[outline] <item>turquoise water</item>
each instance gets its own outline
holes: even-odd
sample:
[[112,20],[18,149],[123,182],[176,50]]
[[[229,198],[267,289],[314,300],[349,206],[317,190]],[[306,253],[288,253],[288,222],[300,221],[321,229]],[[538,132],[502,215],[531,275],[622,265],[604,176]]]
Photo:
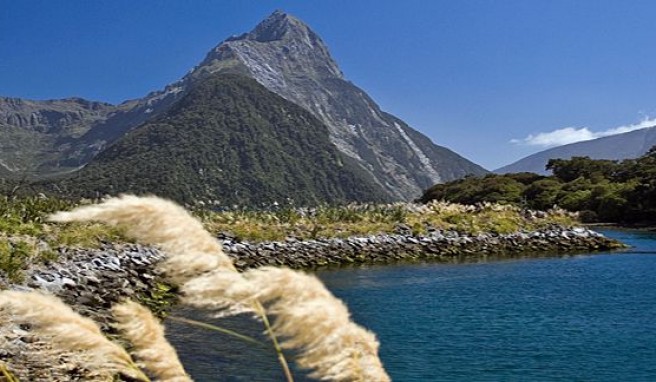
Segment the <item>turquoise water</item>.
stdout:
[[[320,272],[319,276],[334,293],[348,304],[356,321],[377,333],[381,343],[381,358],[394,381],[422,382],[427,381],[656,381],[656,234],[631,231],[604,231],[608,235],[635,246],[625,253],[609,255],[585,255],[450,265],[438,264],[402,265],[344,269]],[[283,381],[273,353],[268,349],[244,344],[222,335],[170,323],[170,335],[185,365],[196,381]],[[257,335],[259,328],[255,323],[232,319],[220,324]],[[198,311],[175,312],[205,320]]]

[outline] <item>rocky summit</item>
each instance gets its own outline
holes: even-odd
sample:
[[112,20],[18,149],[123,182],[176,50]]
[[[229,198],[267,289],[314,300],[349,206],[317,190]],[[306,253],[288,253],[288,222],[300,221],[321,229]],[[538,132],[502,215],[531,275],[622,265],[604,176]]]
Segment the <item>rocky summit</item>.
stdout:
[[[277,10],[248,33],[228,38],[210,51],[202,62],[181,79],[140,99],[128,101],[116,106],[107,105],[80,100],[81,104],[97,105],[91,114],[82,116],[82,120],[70,135],[62,134],[49,121],[41,130],[52,132],[42,144],[42,133],[27,132],[13,120],[0,127],[3,138],[2,168],[12,171],[18,168],[13,163],[26,163],[34,174],[44,176],[76,169],[84,165],[131,130],[164,114],[196,86],[216,74],[240,74],[254,79],[269,90],[307,110],[327,127],[330,141],[347,159],[358,167],[358,171],[392,199],[406,200],[418,197],[423,190],[435,184],[460,178],[470,174],[477,175],[485,173],[484,169],[446,148],[434,144],[431,140],[396,117],[380,110],[377,104],[362,90],[347,80],[320,37],[299,19]],[[20,140],[8,133],[22,128]],[[25,109],[19,112],[29,117],[29,110]],[[21,156],[20,160],[6,161]],[[29,135],[29,144],[24,138]]]
[[392,115],[383,112],[367,93],[347,80],[320,37],[299,19],[280,11],[276,11],[248,33],[227,39],[211,51],[202,63],[187,76],[193,79],[202,78],[209,73],[222,72],[237,72],[249,75],[272,91],[308,110],[328,126],[332,142],[345,154],[354,159],[395,199],[409,199],[415,197],[424,189],[436,183],[453,180],[469,174],[479,175],[486,172],[483,168],[463,158],[450,150],[434,144],[426,137]]

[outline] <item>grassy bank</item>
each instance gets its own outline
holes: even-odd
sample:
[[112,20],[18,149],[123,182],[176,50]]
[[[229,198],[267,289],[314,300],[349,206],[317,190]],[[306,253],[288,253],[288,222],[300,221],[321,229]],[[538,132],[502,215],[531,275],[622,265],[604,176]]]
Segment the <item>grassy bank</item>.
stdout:
[[[509,233],[521,230],[535,230],[552,224],[571,225],[575,223],[574,216],[561,210],[546,213],[521,210],[515,207],[493,204],[482,204],[475,206],[435,202],[426,205],[406,204],[330,206],[309,209],[287,207],[269,211],[250,211],[246,210],[215,212],[199,208],[194,213],[203,221],[205,228],[214,234],[229,233],[240,239],[256,242],[284,239],[291,236],[300,239],[311,239],[325,237],[343,237],[390,233],[400,231],[422,234],[431,229],[451,229],[474,234],[484,232]],[[0,268],[11,281],[20,281],[22,271],[32,264],[56,258],[56,248],[61,246],[94,248],[103,243],[128,241],[121,230],[100,224],[51,224],[46,221],[47,215],[60,210],[68,210],[84,202],[75,203],[59,199],[31,197],[27,198],[0,198]]]
[[56,248],[60,246],[75,246],[87,248],[94,248],[104,242],[125,241],[120,230],[99,224],[56,225],[46,222],[46,217],[51,213],[72,208],[75,203],[58,199],[33,197],[27,198],[5,198],[0,198],[0,269],[10,281],[20,281],[22,277],[22,271],[33,264],[57,258]]
[[450,203],[434,202],[426,205],[400,203],[383,205],[353,205],[334,207],[329,206],[312,209],[298,209],[288,208],[275,211],[251,211],[213,212],[199,211],[199,215],[210,232],[229,232],[244,240],[255,241],[282,240],[290,236],[300,239],[309,239],[325,237],[339,237],[362,236],[385,233],[395,233],[400,227],[415,234],[424,234],[430,229],[449,229],[474,234],[483,232],[508,233],[524,230],[533,230],[543,228],[551,224],[572,225],[576,223],[575,215],[559,210],[546,213],[527,211],[511,206],[495,204],[483,204],[472,206]]

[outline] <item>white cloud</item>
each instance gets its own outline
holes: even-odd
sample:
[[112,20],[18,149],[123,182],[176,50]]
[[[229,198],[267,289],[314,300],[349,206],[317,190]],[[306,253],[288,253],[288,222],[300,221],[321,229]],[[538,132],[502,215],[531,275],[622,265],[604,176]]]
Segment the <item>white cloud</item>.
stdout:
[[516,144],[532,146],[551,147],[582,141],[590,140],[602,137],[624,133],[649,127],[656,126],[656,118],[650,118],[646,117],[638,123],[634,124],[620,126],[602,131],[592,131],[587,127],[568,127],[547,132],[532,134],[523,139],[513,139],[509,142]]

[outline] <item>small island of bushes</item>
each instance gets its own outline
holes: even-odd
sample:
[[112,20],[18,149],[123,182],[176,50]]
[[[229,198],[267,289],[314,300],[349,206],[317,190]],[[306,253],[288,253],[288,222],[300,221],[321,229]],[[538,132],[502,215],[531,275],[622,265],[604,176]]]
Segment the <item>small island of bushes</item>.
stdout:
[[456,203],[472,204],[485,202],[509,204],[531,209],[544,210],[557,206],[573,212],[578,212],[581,219],[585,222],[616,223],[630,225],[654,225],[656,221],[656,145],[640,158],[620,161],[610,160],[595,160],[588,157],[575,157],[571,159],[551,159],[545,168],[553,172],[552,176],[543,176],[532,173],[514,173],[501,175],[491,174],[481,178],[469,177],[449,183],[436,185],[426,191],[419,201],[426,203],[433,200],[443,200]]

